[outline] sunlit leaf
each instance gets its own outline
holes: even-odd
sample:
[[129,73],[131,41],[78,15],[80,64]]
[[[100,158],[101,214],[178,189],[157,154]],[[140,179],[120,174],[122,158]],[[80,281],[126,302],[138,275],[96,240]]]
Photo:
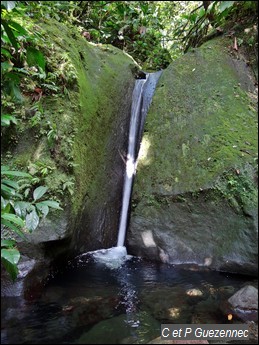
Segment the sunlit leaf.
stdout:
[[8,200],[7,202],[1,194],[1,210],[5,208],[8,202]]
[[62,208],[60,207],[58,202],[50,200],[44,200],[46,201],[42,201],[41,204],[46,205],[50,207],[56,209],[58,209],[62,210]]
[[8,261],[13,264],[17,264],[20,258],[20,254],[18,250],[13,248],[9,248],[11,249],[2,249],[1,252],[1,257],[5,258]]
[[21,218],[14,214],[5,213],[1,213],[1,218],[9,221],[14,223],[15,224],[22,227],[24,226],[24,222]]
[[39,199],[47,192],[48,188],[44,186],[39,186],[41,187],[37,187],[34,191],[33,194],[33,198],[35,201]]
[[236,1],[221,1],[219,5],[219,8],[218,9],[220,13],[221,13],[227,9],[228,8],[232,7],[235,2]]
[[32,212],[26,215],[26,227],[30,232],[35,230],[37,227],[39,223],[39,217],[35,209]]
[[38,203],[35,205],[38,210],[42,213],[45,218],[49,212],[49,206],[45,205],[41,203]]
[[14,7],[15,9],[16,3],[16,1],[1,1],[1,5],[2,5],[8,10],[6,11],[11,11]]
[[1,114],[1,126],[9,126],[12,121],[15,124],[17,124],[17,121],[15,117],[11,115],[7,114],[3,114],[2,116]]
[[21,201],[16,201],[13,206],[16,214],[20,217],[25,217],[30,206],[30,203],[29,202]]

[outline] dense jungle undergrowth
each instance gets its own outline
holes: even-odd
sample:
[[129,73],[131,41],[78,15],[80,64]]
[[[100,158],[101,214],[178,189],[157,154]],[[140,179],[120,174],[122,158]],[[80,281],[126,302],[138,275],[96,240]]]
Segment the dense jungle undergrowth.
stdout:
[[[71,101],[71,111],[77,106],[74,97],[77,87],[77,78],[68,54],[50,42],[48,37],[44,35],[43,24],[51,20],[64,23],[76,34],[83,36],[86,41],[106,46],[110,44],[121,49],[133,57],[144,71],[153,71],[166,68],[170,63],[186,52],[219,35],[230,36],[232,44],[229,48],[230,53],[235,55],[244,54],[257,79],[257,30],[258,2],[254,1],[1,1],[1,8],[1,91],[1,129],[2,157],[1,170],[1,253],[2,263],[14,280],[18,273],[17,265],[21,256],[16,245],[17,235],[26,238],[27,233],[35,230],[41,219],[51,212],[65,207],[67,198],[73,197],[75,188],[73,146],[75,133],[59,122],[59,117],[64,111],[63,100],[68,97]],[[15,153],[23,143],[22,139],[24,135],[30,136],[32,144],[22,158],[16,159]],[[44,159],[36,159],[42,147],[41,143],[49,149]],[[50,111],[48,106],[49,96],[57,100],[59,105]],[[38,144],[36,152],[33,144],[34,140]]]

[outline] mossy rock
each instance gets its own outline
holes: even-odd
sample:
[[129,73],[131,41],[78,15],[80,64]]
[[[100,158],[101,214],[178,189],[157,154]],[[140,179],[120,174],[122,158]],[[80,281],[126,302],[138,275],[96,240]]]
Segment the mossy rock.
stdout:
[[[65,25],[54,20],[42,19],[41,23],[33,24],[44,40],[40,48],[46,57],[46,70],[50,79],[58,72],[60,79],[54,82],[60,92],[50,92],[51,82],[44,81],[40,110],[28,98],[23,105],[23,115],[28,120],[17,135],[19,141],[12,152],[11,165],[26,168],[33,172],[47,166],[49,172],[40,176],[48,187],[52,197],[58,198],[65,212],[56,213],[46,221],[37,229],[34,237],[43,238],[43,243],[65,239],[71,239],[65,243],[73,251],[84,251],[114,246],[116,242],[122,195],[124,167],[123,157],[126,153],[132,94],[135,81],[135,74],[139,68],[133,59],[122,51],[109,45],[98,45],[87,42],[80,34],[76,27]],[[62,229],[62,234],[50,231],[52,222],[55,230],[58,223]],[[35,115],[39,114],[38,120]]]
[[196,263],[200,265],[208,265],[212,268],[222,270],[247,273],[256,273],[257,237],[256,212],[258,195],[256,181],[258,143],[257,138],[257,110],[253,99],[255,95],[252,74],[244,61],[231,56],[229,49],[230,43],[226,38],[219,38],[208,42],[199,48],[194,49],[170,65],[163,73],[159,81],[147,118],[139,155],[138,166],[133,193],[133,207],[128,235],[128,244],[133,254],[143,255],[149,258],[175,263]]

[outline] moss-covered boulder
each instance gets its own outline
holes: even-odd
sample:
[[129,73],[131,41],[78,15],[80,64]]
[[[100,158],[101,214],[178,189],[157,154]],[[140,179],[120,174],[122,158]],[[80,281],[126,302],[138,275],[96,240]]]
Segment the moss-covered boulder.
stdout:
[[[45,250],[52,258],[63,252],[80,252],[114,246],[117,240],[117,231],[120,213],[123,184],[124,158],[127,149],[132,93],[135,82],[135,74],[139,68],[132,58],[117,48],[107,45],[98,45],[88,42],[75,27],[44,19],[39,24],[31,23],[36,31],[40,33],[43,40],[39,49],[43,52],[46,60],[46,75],[41,77],[37,85],[31,81],[27,81],[24,101],[17,110],[17,115],[21,120],[16,134],[18,143],[10,143],[7,138],[5,147],[12,153],[4,151],[3,155],[7,164],[30,172],[37,181],[38,185],[42,184],[48,186],[49,198],[59,201],[64,210],[51,212],[48,216],[28,238],[35,245],[44,246]],[[34,93],[40,88],[41,97]],[[19,243],[21,250],[25,248],[23,243]]]
[[173,263],[191,263],[207,266],[219,270],[249,274],[257,272],[257,189],[256,180],[257,154],[257,111],[255,105],[253,76],[245,62],[241,58],[232,54],[230,48],[231,42],[225,39],[218,39],[205,43],[201,48],[194,49],[173,63],[163,72],[156,90],[147,118],[139,155],[137,172],[133,193],[132,214],[127,239],[130,252],[156,260]]
[[[73,94],[75,106],[73,116],[65,126],[73,125],[70,129],[74,134],[72,151],[75,181],[75,189],[69,204],[70,208],[68,227],[72,233],[71,250],[80,252],[114,246],[116,242],[123,183],[124,162],[123,157],[127,149],[127,139],[130,117],[131,97],[134,84],[134,73],[136,65],[132,58],[118,49],[111,46],[94,45],[88,42],[71,28],[67,28],[57,23],[53,25],[45,24],[46,33],[50,34],[55,42],[63,51],[67,52],[76,75],[76,81],[78,88]],[[70,100],[66,99],[66,108],[70,107]]]

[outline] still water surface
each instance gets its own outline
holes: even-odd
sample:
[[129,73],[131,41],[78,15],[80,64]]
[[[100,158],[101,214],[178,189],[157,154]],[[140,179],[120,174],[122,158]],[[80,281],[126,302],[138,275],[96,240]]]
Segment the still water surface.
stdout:
[[240,288],[251,282],[249,278],[209,271],[205,272],[190,270],[165,264],[151,263],[133,257],[125,262],[119,268],[111,268],[86,256],[82,256],[71,262],[53,277],[49,279],[41,295],[37,300],[25,301],[19,297],[2,297],[2,321],[1,344],[134,344],[144,344],[160,335],[160,323],[228,323],[227,316],[222,310],[221,305]]

